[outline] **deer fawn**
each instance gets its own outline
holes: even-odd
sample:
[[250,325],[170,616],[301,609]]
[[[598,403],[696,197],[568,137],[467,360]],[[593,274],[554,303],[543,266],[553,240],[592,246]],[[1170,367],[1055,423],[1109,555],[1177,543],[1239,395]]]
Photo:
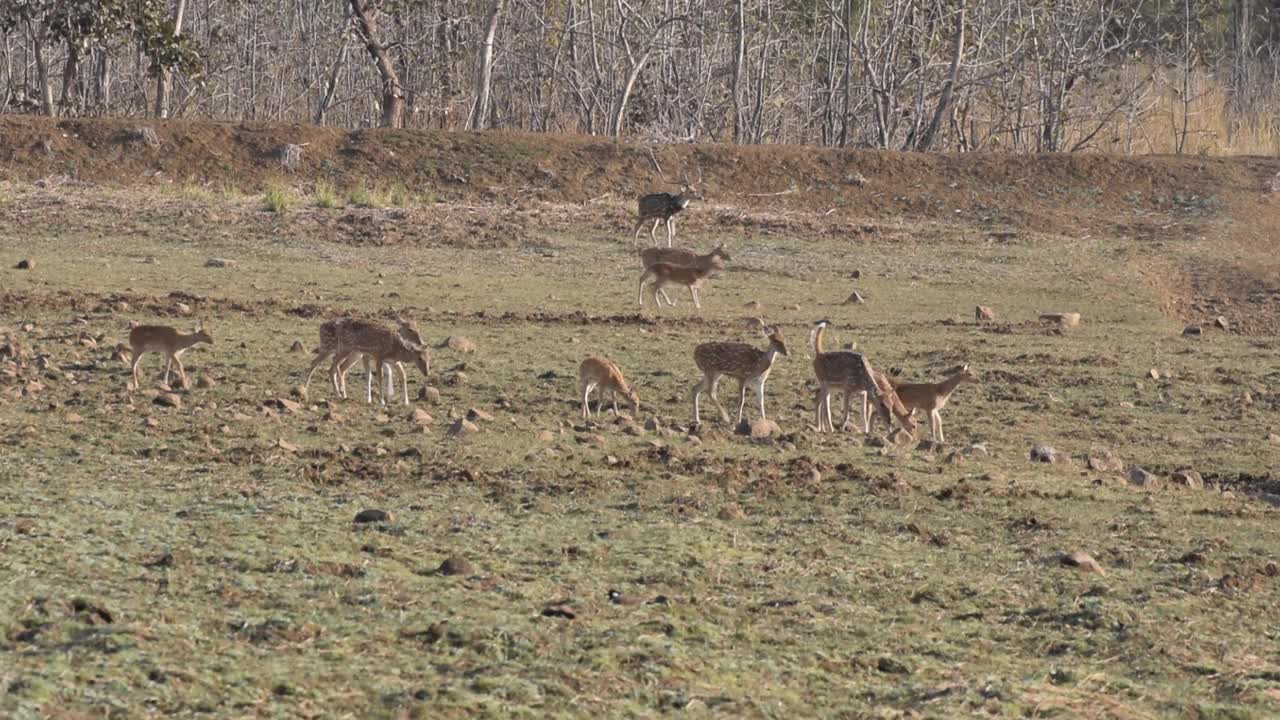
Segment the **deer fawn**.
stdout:
[[[368,356],[377,372],[382,405],[386,405],[387,387],[391,385],[391,362],[400,369],[404,403],[408,405],[407,377],[401,362],[413,362],[425,376],[429,375],[430,353],[426,348],[376,323],[363,320],[353,320],[338,326],[337,341],[333,355],[335,359],[330,369],[330,376],[342,397],[347,397],[342,363],[355,353]],[[367,401],[372,403],[371,392]]]
[[914,434],[915,424],[906,408],[901,404],[891,387],[887,392],[876,382],[874,369],[863,354],[849,351],[825,352],[823,346],[825,331],[831,322],[823,320],[816,323],[810,334],[810,341],[814,355],[814,369],[818,384],[816,414],[818,431],[834,430],[830,407],[830,396],[834,390],[845,392],[843,429],[847,427],[850,415],[850,399],[853,393],[863,392],[863,434],[869,434],[871,422],[871,406],[887,427],[892,428],[891,418],[896,416],[904,428]]
[[[667,297],[662,287],[672,283],[684,285],[689,288],[695,308],[701,309],[698,290],[702,284],[715,270],[710,267],[687,267],[662,263],[656,263],[644,269],[639,280],[638,295],[640,305],[643,309],[643,289],[646,283],[651,280],[655,304],[660,308],[662,303],[661,297]],[[668,299],[668,303],[674,307],[674,302]]]
[[911,412],[919,409],[929,413],[932,439],[940,444],[945,442],[943,434],[940,411],[946,404],[950,396],[961,384],[968,383],[976,384],[980,382],[979,378],[969,370],[968,365],[963,365],[950,376],[940,383],[905,383],[889,377],[888,382],[894,387],[903,405]]
[[651,238],[657,245],[656,230],[659,223],[665,222],[667,233],[668,248],[672,247],[674,232],[674,216],[687,208],[691,200],[702,200],[703,196],[692,187],[687,186],[681,194],[673,194],[664,192],[644,195],[638,199],[638,217],[633,238],[633,245],[638,241],[639,234],[646,222],[652,220]]
[[[730,261],[730,256],[721,243],[705,255],[699,255],[690,250],[673,248],[645,248],[640,251],[640,256],[643,268],[647,269],[656,264],[663,263],[668,265],[690,267],[707,268],[712,271],[723,269],[724,263]],[[674,305],[663,289],[660,294],[669,305]]]
[[764,351],[745,343],[723,342],[711,342],[698,345],[694,351],[694,361],[705,376],[693,387],[694,399],[695,423],[700,423],[700,397],[703,392],[708,392],[713,402],[720,411],[723,420],[728,423],[728,414],[718,400],[717,387],[721,378],[726,376],[739,380],[740,404],[737,423],[741,423],[744,411],[748,386],[755,386],[761,419],[765,419],[764,394],[765,384],[778,355],[789,356],[781,330],[776,327],[765,326],[762,320],[756,320],[769,343]]
[[178,368],[178,372],[183,386],[188,385],[183,366],[180,360],[180,355],[196,344],[201,342],[213,344],[213,338],[204,330],[202,320],[192,333],[183,333],[171,327],[161,326],[140,325],[130,329],[129,342],[133,357],[131,371],[134,387],[140,387],[138,368],[143,355],[149,352],[162,353],[166,355],[168,360],[165,370],[165,384],[169,383],[170,370],[175,363]]
[[607,358],[593,356],[585,359],[579,366],[579,393],[582,398],[582,415],[584,419],[590,418],[589,397],[593,390],[600,389],[600,402],[603,403],[604,394],[608,392],[612,400],[614,414],[618,415],[617,394],[621,393],[628,398],[635,412],[639,413],[639,399],[637,394],[628,384],[618,366]]
[[[345,317],[332,319],[322,324],[320,328],[320,344],[317,348],[304,385],[304,393],[309,387],[309,383],[314,373],[326,359],[335,355],[340,343],[340,337],[350,332],[355,323],[362,322],[352,318]],[[342,357],[334,357],[338,362],[338,381],[333,383],[335,391],[345,397],[345,376],[357,360],[362,360],[367,376],[367,402],[372,402],[372,385],[374,373],[369,357],[356,351],[352,351]],[[424,345],[414,322],[397,316],[398,327],[397,332],[405,339],[414,344]],[[394,383],[393,376],[388,369],[386,376],[388,384],[388,394],[394,394]],[[403,378],[404,370],[401,364],[397,362]]]

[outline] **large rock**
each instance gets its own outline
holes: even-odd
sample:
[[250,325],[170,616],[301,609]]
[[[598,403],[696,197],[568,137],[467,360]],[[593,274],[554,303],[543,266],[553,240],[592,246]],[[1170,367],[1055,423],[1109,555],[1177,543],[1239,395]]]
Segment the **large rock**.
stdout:
[[1182,469],[1172,473],[1170,477],[1171,481],[1177,484],[1196,489],[1203,489],[1204,485],[1203,479],[1200,473],[1194,470],[1186,469]]
[[461,436],[479,433],[479,428],[473,423],[464,419],[459,419],[450,426],[449,430],[449,434],[455,436]]
[[1150,490],[1159,489],[1163,484],[1163,480],[1158,476],[1136,465],[1131,465],[1128,470],[1128,477],[1131,483],[1139,487]]
[[444,342],[442,346],[459,353],[473,353],[477,351],[477,347],[475,343],[466,337],[458,336],[449,336]]
[[1029,456],[1031,461],[1053,464],[1059,463],[1059,459],[1057,451],[1051,446],[1040,444],[1032,445]]
[[758,418],[749,422],[745,421],[736,429],[740,434],[747,435],[752,438],[759,439],[776,437],[782,434],[782,430],[778,424],[772,420],[762,418]]

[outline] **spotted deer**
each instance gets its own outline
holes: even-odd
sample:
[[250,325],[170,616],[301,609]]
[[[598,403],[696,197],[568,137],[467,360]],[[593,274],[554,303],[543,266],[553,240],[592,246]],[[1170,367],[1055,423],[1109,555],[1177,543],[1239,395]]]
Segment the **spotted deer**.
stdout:
[[[407,377],[401,362],[413,362],[425,376],[429,375],[430,354],[428,349],[377,323],[365,320],[353,319],[348,323],[339,324],[330,376],[342,397],[348,397],[342,373],[344,360],[354,353],[368,356],[376,370],[381,402],[385,406],[390,382],[391,362],[400,368],[404,404],[408,404]],[[371,394],[367,401],[372,402]]]
[[[304,384],[304,392],[309,388],[309,384],[314,373],[325,361],[335,355],[342,335],[349,332],[355,323],[362,322],[350,317],[342,317],[327,321],[320,326],[320,341]],[[353,351],[343,357],[335,358],[338,362],[338,381],[333,383],[335,392],[345,397],[345,376],[357,360],[362,360],[367,376],[367,402],[372,402],[372,383],[375,375],[369,356]],[[416,325],[413,321],[398,317],[398,333],[407,340],[418,345],[424,345]],[[386,375],[389,384],[387,393],[394,394],[394,383],[392,374],[388,371]],[[405,375],[401,365],[401,376]]]
[[748,344],[732,342],[710,342],[697,345],[694,351],[694,362],[705,376],[693,387],[695,423],[700,423],[700,397],[705,391],[719,410],[724,421],[728,423],[728,415],[718,399],[717,388],[721,378],[726,376],[738,380],[740,393],[740,404],[737,422],[741,423],[745,407],[747,387],[755,386],[761,419],[765,419],[764,392],[766,382],[778,355],[789,356],[780,327],[766,325],[760,320],[756,320],[769,345],[762,350]]
[[176,363],[182,386],[188,385],[180,356],[193,346],[201,342],[209,344],[213,344],[213,339],[205,329],[201,320],[193,332],[184,333],[168,326],[140,325],[132,328],[129,335],[129,343],[132,355],[131,374],[134,387],[140,387],[140,382],[138,369],[143,355],[150,352],[161,353],[167,356],[164,380],[168,384],[172,366]]
[[648,194],[638,198],[638,216],[633,237],[633,244],[637,243],[640,232],[646,223],[652,220],[651,238],[657,245],[656,228],[661,223],[665,223],[667,234],[667,247],[671,249],[675,232],[674,223],[674,216],[686,209],[692,200],[702,200],[703,196],[691,187],[687,187],[679,195],[664,192]]
[[909,412],[902,404],[891,387],[886,389],[876,382],[874,369],[863,354],[849,351],[825,352],[823,345],[825,333],[830,324],[827,319],[816,322],[810,334],[810,341],[814,356],[814,371],[819,385],[816,397],[816,417],[818,432],[834,429],[830,406],[830,397],[833,392],[844,392],[844,416],[841,430],[847,428],[850,416],[851,396],[859,392],[863,394],[863,434],[870,434],[872,408],[887,427],[892,428],[892,418],[896,416],[903,428],[914,435],[916,425]]
[[[643,291],[645,284],[651,281],[655,305],[661,308],[663,298],[667,297],[663,289],[667,284],[680,284],[689,288],[695,308],[701,309],[698,290],[714,271],[713,267],[688,267],[659,262],[645,268],[640,277],[638,287],[639,304],[643,308]],[[668,299],[668,304],[674,306],[674,302]]]
[[579,368],[579,394],[582,400],[582,418],[590,418],[589,397],[592,391],[600,389],[600,402],[603,403],[605,392],[609,393],[612,400],[614,415],[618,414],[617,397],[619,393],[627,397],[631,404],[634,412],[639,413],[639,399],[637,393],[629,386],[620,369],[614,362],[604,357],[592,356],[583,360]]
[[931,438],[941,445],[944,441],[940,411],[947,403],[951,394],[955,392],[961,384],[979,384],[980,380],[969,368],[967,364],[962,366],[941,382],[935,383],[907,383],[894,378],[887,378],[888,382],[892,385],[903,405],[910,413],[918,409],[927,413],[930,420]]

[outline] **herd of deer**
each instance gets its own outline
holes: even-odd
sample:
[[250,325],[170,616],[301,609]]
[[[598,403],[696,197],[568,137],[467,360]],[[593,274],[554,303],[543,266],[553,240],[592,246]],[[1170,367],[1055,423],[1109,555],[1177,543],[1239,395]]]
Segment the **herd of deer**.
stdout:
[[[933,441],[944,442],[940,412],[959,385],[979,380],[965,365],[939,383],[907,383],[876,371],[864,355],[853,350],[826,352],[823,341],[830,322],[822,319],[813,326],[809,337],[817,386],[815,416],[817,432],[835,431],[831,413],[831,395],[844,393],[842,431],[849,426],[852,396],[862,393],[862,433],[870,433],[873,418],[878,418],[891,430],[894,419],[911,437],[916,433],[915,410],[928,414]],[[304,393],[315,371],[330,358],[329,378],[337,395],[347,398],[345,376],[359,359],[368,375],[366,401],[372,403],[372,387],[376,375],[383,405],[394,392],[393,365],[399,369],[404,404],[409,402],[404,362],[414,363],[425,376],[430,372],[430,354],[413,322],[400,318],[396,330],[373,321],[343,316],[321,324],[319,342],[304,385]],[[697,308],[699,284],[731,259],[721,244],[706,255],[672,247],[675,216],[701,195],[693,191],[677,195],[658,193],[641,197],[635,235],[652,219],[651,236],[656,241],[656,225],[666,222],[668,247],[641,250],[640,304],[645,284],[651,283],[655,303],[674,305],[663,286],[674,283],[687,286]],[[754,389],[760,417],[765,419],[765,384],[779,355],[790,355],[780,328],[754,321],[769,343],[763,349],[740,342],[709,342],[696,345],[692,358],[704,377],[693,387],[694,423],[701,424],[701,398],[706,393],[727,423],[729,416],[716,395],[719,383],[725,376],[739,382],[738,424],[742,422],[748,389]],[[166,355],[165,382],[175,364],[184,387],[187,382],[180,355],[195,344],[214,342],[201,323],[191,334],[165,326],[135,326],[130,333],[133,384],[139,386],[138,368],[142,356],[150,352]],[[595,355],[584,360],[579,367],[579,394],[583,418],[590,417],[590,395],[595,391],[610,396],[615,415],[620,394],[639,412],[639,398],[615,362]]]

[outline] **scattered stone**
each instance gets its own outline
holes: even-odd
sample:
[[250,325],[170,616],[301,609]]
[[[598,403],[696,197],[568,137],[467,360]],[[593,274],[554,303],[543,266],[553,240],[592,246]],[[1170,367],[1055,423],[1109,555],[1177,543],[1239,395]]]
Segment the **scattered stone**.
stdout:
[[1188,325],[1183,329],[1182,334],[1184,336],[1200,336],[1204,333],[1200,325]]
[[801,307],[799,304],[793,303],[785,306],[784,309],[790,311],[800,311]]
[[1267,434],[1265,439],[1269,442],[1273,444],[1280,444],[1280,435],[1273,432]]
[[464,419],[459,419],[452,424],[449,429],[449,434],[455,436],[468,435],[478,433],[480,429],[473,423]]
[[1136,465],[1131,465],[1128,470],[1128,477],[1131,483],[1139,487],[1152,490],[1160,488],[1163,484],[1160,477]]
[[745,435],[756,439],[760,439],[772,437],[782,434],[782,430],[775,421],[767,419],[758,418],[750,421],[745,419],[735,428],[735,432],[740,435]]
[[275,447],[290,453],[296,453],[301,449],[296,445],[283,439],[278,439],[274,446]]
[[604,457],[603,459],[606,465],[611,467],[613,466],[617,466],[620,462],[619,458],[615,455],[609,454]]
[[234,260],[219,258],[211,258],[205,262],[205,267],[216,268],[221,268],[228,269],[237,267],[238,263]]
[[494,416],[491,414],[475,407],[468,409],[467,418],[475,423],[477,421],[490,422],[494,420]]
[[577,614],[572,608],[565,604],[554,604],[546,607],[542,610],[541,615],[547,617],[561,618],[571,620],[576,618]]
[[1106,574],[1101,565],[1087,553],[1078,550],[1064,555],[1060,557],[1060,564],[1067,567],[1074,567],[1083,572],[1104,575]]
[[861,296],[859,292],[853,291],[842,304],[848,305],[859,304],[864,304],[865,300],[863,296]]
[[85,420],[81,415],[74,413],[67,413],[64,417],[64,421],[69,424],[76,424],[81,423]]
[[1099,455],[1092,455],[1088,457],[1086,463],[1088,468],[1094,472],[1107,473],[1118,472],[1123,469],[1123,463],[1108,451]]
[[293,413],[301,412],[303,409],[303,405],[296,401],[285,398],[277,398],[274,403],[278,409],[288,412]]
[[379,509],[365,509],[355,515],[353,522],[357,524],[376,523],[380,522],[385,523],[389,523],[394,522],[394,516],[390,512]]
[[548,443],[556,441],[556,434],[548,430],[542,430],[537,433],[537,439],[541,442]]
[[757,310],[755,311],[763,310],[764,306],[760,301],[756,300],[751,300],[744,304],[744,308],[751,310]]
[[1230,329],[1230,324],[1225,316],[1220,315],[1215,318],[1214,323],[1215,327],[1222,330],[1227,331]]
[[217,384],[216,380],[211,376],[206,374],[202,374],[197,377],[196,383],[196,387],[200,389],[209,389],[215,387]]
[[977,305],[975,311],[975,321],[977,324],[981,324],[995,321],[996,317],[993,309],[987,306]]
[[660,419],[656,417],[651,417],[644,422],[644,427],[647,431],[654,432],[661,430],[663,426]]
[[607,445],[607,440],[604,436],[597,433],[585,433],[575,436],[575,440],[580,444],[589,445],[597,447],[603,447]]
[[34,261],[27,259],[23,259],[18,262],[14,267],[15,269],[20,270],[30,270],[34,268]]
[[718,518],[725,521],[732,521],[745,519],[746,515],[744,511],[738,503],[729,503],[722,507],[718,513]]
[[144,418],[143,425],[145,427],[151,429],[157,428],[159,426],[159,422],[155,419],[151,417]]
[[296,172],[301,166],[303,154],[303,146],[289,143],[278,147],[275,152],[276,156],[280,163],[281,168],[288,172]]
[[409,421],[417,426],[424,427],[430,426],[433,422],[432,416],[424,410],[420,408],[415,408],[409,416]]
[[431,386],[425,386],[420,388],[417,394],[417,399],[426,402],[433,404],[439,404],[441,397],[440,391],[436,388]]
[[166,393],[160,393],[153,401],[155,404],[167,407],[177,408],[181,407],[181,397],[175,393],[168,392]]
[[1194,489],[1203,489],[1204,485],[1203,479],[1200,473],[1194,470],[1188,469],[1174,471],[1170,476],[1171,481],[1177,484]]
[[192,313],[192,309],[187,303],[177,302],[174,306],[174,310],[178,315],[187,316]]
[[1155,368],[1149,369],[1148,376],[1153,380],[1157,380],[1157,381],[1161,379],[1161,374],[1159,370]]
[[459,353],[473,353],[477,351],[477,347],[475,343],[466,337],[458,336],[450,336],[444,342],[442,346]]
[[289,348],[289,352],[294,353],[300,353],[305,352],[305,347],[300,340],[295,339]]
[[1055,464],[1059,461],[1058,455],[1055,449],[1050,446],[1040,444],[1032,445],[1030,452],[1030,461]]
[[1079,326],[1082,316],[1078,313],[1044,313],[1039,315],[1039,319],[1043,322],[1055,323],[1064,328],[1073,328]]
[[470,561],[460,556],[450,556],[444,560],[436,570],[437,574],[448,576],[470,576],[476,574],[476,568]]
[[453,386],[463,386],[467,384],[467,377],[465,373],[461,371],[455,371],[450,375],[446,381],[446,384]]
[[878,659],[876,667],[880,672],[888,674],[908,675],[911,674],[910,668],[902,662],[887,656],[885,656]]

